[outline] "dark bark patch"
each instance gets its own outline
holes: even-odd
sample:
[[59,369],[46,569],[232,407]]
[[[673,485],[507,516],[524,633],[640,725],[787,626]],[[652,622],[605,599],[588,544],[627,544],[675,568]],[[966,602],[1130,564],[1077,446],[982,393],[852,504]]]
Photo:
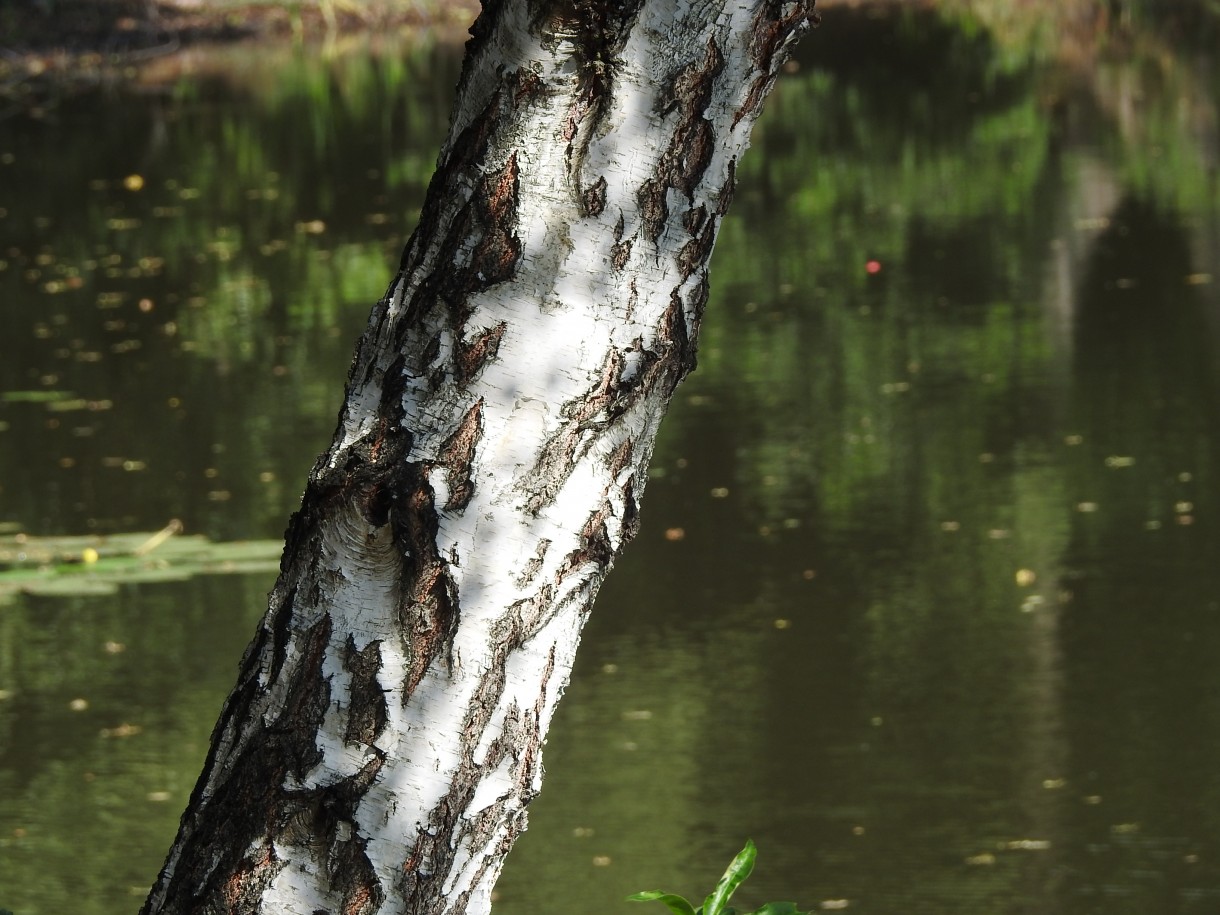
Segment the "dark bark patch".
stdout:
[[583,211],[587,216],[594,217],[600,216],[605,209],[608,184],[605,177],[601,176],[598,180],[584,190],[581,196]]
[[724,216],[727,212],[735,195],[736,183],[736,157],[731,157],[728,166],[728,174],[726,180],[719,190],[717,197],[716,212],[717,216]]
[[469,270],[468,291],[477,291],[507,280],[513,276],[522,250],[521,243],[516,233],[518,208],[519,174],[517,155],[513,151],[502,169],[485,177],[475,198],[476,220],[484,229],[482,237],[474,249]]
[[819,24],[820,16],[814,10],[815,0],[793,4],[780,0],[767,0],[760,5],[751,27],[750,50],[757,72],[746,94],[745,100],[734,116],[732,126],[736,127],[741,120],[758,113],[780,68],[786,59],[795,40],[806,30]]
[[670,303],[663,317],[663,333],[665,338],[677,353],[680,361],[684,367],[693,368],[688,362],[693,359],[693,353],[689,352],[689,341],[687,324],[684,305],[678,287],[671,290]]
[[507,325],[503,322],[485,331],[470,342],[459,342],[456,348],[454,372],[456,379],[460,385],[467,385],[496,356]]
[[664,228],[668,215],[668,206],[666,200],[667,184],[655,177],[650,177],[641,186],[637,194],[637,199],[645,237],[656,244]]
[[301,656],[298,669],[286,697],[283,711],[275,723],[292,736],[284,742],[289,771],[302,779],[322,758],[322,751],[317,747],[316,738],[331,697],[329,680],[322,675],[322,666],[333,627],[330,615],[325,613],[320,620],[304,632],[298,641],[298,650]]
[[384,729],[387,719],[387,707],[384,692],[378,680],[382,665],[380,641],[372,641],[363,650],[357,650],[354,638],[349,634],[341,656],[344,668],[351,676],[348,715],[344,738],[346,742],[373,745]]
[[558,573],[560,580],[588,563],[594,564],[599,574],[605,571],[614,557],[614,550],[607,528],[607,507],[602,507],[593,513],[582,528],[579,546],[565,557],[564,563]]
[[456,588],[451,577],[440,563],[436,562],[419,575],[403,613],[406,632],[408,636],[410,656],[403,687],[403,700],[405,704],[433,664],[441,656],[448,656],[452,649],[452,640],[457,630],[459,621],[459,607]]
[[701,204],[687,210],[683,217],[683,225],[689,235],[696,236],[707,221],[707,212],[706,207]]
[[380,909],[384,901],[384,893],[374,869],[367,856],[367,840],[358,836],[350,837],[333,843],[329,862],[337,882],[343,891],[340,915],[375,915]]
[[608,353],[599,376],[590,389],[564,406],[561,411],[565,418],[564,424],[544,443],[528,479],[528,483],[535,493],[527,503],[528,510],[535,514],[552,501],[574,467],[585,431],[594,422],[604,423],[623,412],[613,408],[625,362],[623,356],[616,348]]
[[481,397],[466,413],[456,429],[446,441],[441,450],[440,463],[448,470],[450,493],[443,510],[452,512],[463,510],[469,503],[474,493],[475,487],[472,472],[472,463],[477,445],[482,436],[483,429],[482,420],[483,401]]
[[678,270],[684,280],[701,267],[706,267],[711,257],[711,249],[716,243],[716,221],[705,218],[708,213],[703,206],[698,206],[687,213],[698,213],[699,217],[687,221],[687,227],[695,237],[682,246],[682,250],[678,252]]
[[269,842],[263,844],[243,857],[220,889],[225,912],[240,913],[261,911],[261,900],[263,895],[286,864],[278,860]]
[[552,542],[550,539],[543,538],[539,543],[533,555],[515,579],[518,588],[524,588],[532,582],[542,568],[546,554]]
[[621,271],[626,265],[629,260],[635,236],[622,241],[617,242],[611,246],[611,265],[615,271]]

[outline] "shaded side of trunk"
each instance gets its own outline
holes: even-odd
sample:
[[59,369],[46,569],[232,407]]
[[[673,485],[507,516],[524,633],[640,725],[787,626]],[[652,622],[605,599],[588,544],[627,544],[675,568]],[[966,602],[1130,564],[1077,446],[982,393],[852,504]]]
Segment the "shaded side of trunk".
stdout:
[[302,506],[291,522],[279,580],[213,736],[210,752],[167,862],[142,912],[481,913],[542,778],[541,747],[598,585],[638,524],[639,501],[658,423],[677,383],[694,367],[700,319],[708,294],[707,266],[751,126],[792,43],[810,22],[812,3],[489,1],[472,30],[450,134],[401,268],[358,345],[334,442],[312,470]]

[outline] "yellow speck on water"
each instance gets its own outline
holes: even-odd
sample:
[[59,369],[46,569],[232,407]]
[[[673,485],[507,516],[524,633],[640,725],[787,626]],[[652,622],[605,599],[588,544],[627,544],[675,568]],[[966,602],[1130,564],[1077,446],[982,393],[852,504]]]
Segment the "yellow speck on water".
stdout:
[[840,910],[847,909],[851,903],[846,899],[827,899],[820,903],[821,910]]
[[858,825],[852,827],[852,834],[855,836],[861,836],[865,834],[865,827]]
[[672,527],[665,530],[664,534],[666,541],[675,542],[683,540],[685,536],[685,530],[680,527]]
[[1059,789],[1066,786],[1066,779],[1060,778],[1055,778],[1053,779],[1044,779],[1042,783],[1042,788],[1050,790]]
[[88,701],[83,698],[75,698],[69,702],[68,706],[70,710],[77,712],[83,711],[88,708]]
[[1192,511],[1194,507],[1192,502],[1186,501],[1180,501],[1175,503],[1174,508],[1175,513],[1180,514],[1186,514]]
[[1098,503],[1087,501],[1077,503],[1076,508],[1077,511],[1083,513],[1092,513],[1098,511]]
[[1083,443],[1083,436],[1076,434],[1065,436],[1064,443],[1070,446],[1075,446]]
[[777,629],[782,631],[791,627],[791,620],[781,618],[774,620],[773,626]]
[[983,853],[976,855],[965,858],[965,864],[972,866],[990,866],[996,864],[996,858],[994,854],[990,853]]
[[1018,850],[1039,851],[1048,850],[1051,846],[1050,840],[1034,839],[1020,839],[1010,841],[1005,844],[1005,848],[1009,850]]
[[1135,462],[1134,457],[1128,456],[1109,456],[1105,458],[1105,466],[1109,468],[1121,468],[1133,466]]
[[606,855],[593,856],[592,862],[595,867],[606,867],[611,865],[612,859]]
[[1091,795],[1083,797],[1083,802],[1087,805],[1098,805],[1102,803],[1102,797],[1098,795]]
[[722,499],[728,497],[730,490],[726,487],[713,487],[710,492],[711,496],[714,498]]
[[170,800],[172,796],[170,792],[161,790],[159,791],[151,791],[146,796],[147,800],[154,802],[165,802]]
[[1213,279],[1212,275],[1207,273],[1191,273],[1184,278],[1187,285],[1205,285],[1211,283]]
[[141,190],[144,185],[144,178],[138,174],[131,174],[124,178],[123,185],[127,190],[135,192]]
[[1035,583],[1037,576],[1033,570],[1022,568],[1015,573],[1015,579],[1018,586],[1025,587],[1029,586]]
[[1140,827],[1138,823],[1122,823],[1112,825],[1110,830],[1113,835],[1131,835],[1140,832]]
[[86,564],[92,564],[97,562],[99,558],[98,550],[88,547],[82,550],[81,559]]

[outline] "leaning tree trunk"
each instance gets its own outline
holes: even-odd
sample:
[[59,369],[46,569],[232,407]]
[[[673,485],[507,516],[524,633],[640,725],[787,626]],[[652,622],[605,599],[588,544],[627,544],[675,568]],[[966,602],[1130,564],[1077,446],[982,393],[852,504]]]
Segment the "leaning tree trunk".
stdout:
[[525,807],[540,787],[542,743],[598,586],[638,524],[639,502],[656,430],[676,385],[694,366],[700,319],[708,294],[707,265],[749,131],[792,43],[812,20],[812,2],[489,0],[472,30],[450,134],[401,268],[358,345],[334,442],[312,470],[302,506],[290,524],[279,580],[215,730],[209,756],[144,913],[485,913],[505,854],[526,823]]

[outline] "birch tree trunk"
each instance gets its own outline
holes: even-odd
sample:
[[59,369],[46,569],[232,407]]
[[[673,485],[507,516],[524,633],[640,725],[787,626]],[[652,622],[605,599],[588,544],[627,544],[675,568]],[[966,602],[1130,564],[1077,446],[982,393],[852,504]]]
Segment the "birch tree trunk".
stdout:
[[752,125],[792,44],[813,20],[812,2],[697,0],[487,0],[469,41],[449,137],[399,272],[358,344],[334,441],[312,470],[301,508],[291,520],[278,583],[214,732],[209,756],[144,913],[420,913],[486,913],[504,857],[526,822],[525,807],[541,786],[541,747],[599,583],[638,525],[639,503],[656,430],[676,385],[694,367],[700,320],[708,294],[707,265]]

